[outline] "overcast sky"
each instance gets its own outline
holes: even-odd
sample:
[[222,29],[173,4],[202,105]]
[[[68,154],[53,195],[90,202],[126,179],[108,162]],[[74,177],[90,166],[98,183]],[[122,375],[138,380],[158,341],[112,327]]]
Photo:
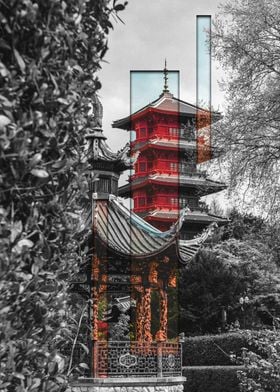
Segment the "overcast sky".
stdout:
[[[114,24],[114,30],[109,33],[109,49],[105,57],[107,63],[103,62],[99,76],[102,83],[102,88],[99,93],[104,109],[103,128],[111,148],[115,150],[121,148],[129,137],[126,131],[111,128],[112,122],[130,114],[130,70],[160,70],[164,68],[164,60],[167,59],[167,68],[180,71],[180,98],[191,103],[196,103],[196,15],[215,15],[218,5],[222,0],[129,0],[126,9],[119,14],[125,24],[119,22]],[[217,80],[222,76],[221,72],[217,72],[214,64],[212,68],[212,104],[215,109],[221,109],[223,105],[223,96],[217,85]]]
[[[137,70],[163,70],[165,58],[167,59],[167,68],[171,70],[178,70],[180,74],[180,84],[179,98],[190,103],[196,104],[196,15],[211,15],[213,19],[218,10],[218,5],[226,0],[129,0],[126,9],[119,14],[124,23],[114,23],[114,30],[109,33],[109,49],[105,57],[107,63],[103,63],[99,76],[102,83],[102,88],[99,93],[104,110],[103,125],[104,133],[111,148],[115,151],[123,147],[129,139],[128,132],[110,127],[112,122],[130,114],[130,71]],[[223,93],[219,90],[217,82],[223,75],[212,61],[212,106],[217,110],[223,110]],[[214,196],[222,205],[227,206],[222,192]],[[126,183],[129,172],[125,172],[120,179],[120,185]],[[207,199],[210,203],[212,199],[210,195]]]

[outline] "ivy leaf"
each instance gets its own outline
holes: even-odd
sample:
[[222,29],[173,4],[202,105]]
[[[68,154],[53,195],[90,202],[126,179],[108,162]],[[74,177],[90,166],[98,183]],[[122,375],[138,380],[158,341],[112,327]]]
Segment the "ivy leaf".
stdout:
[[34,378],[33,383],[31,386],[30,391],[34,390],[35,389],[39,386],[40,386],[41,383],[41,379],[39,378]]
[[11,121],[7,116],[1,115],[0,115],[0,130],[3,130],[6,125],[7,127],[8,123],[9,125]]
[[25,71],[26,66],[24,61],[19,53],[15,48],[14,50],[14,54],[18,64],[23,74]]
[[7,306],[3,308],[0,310],[0,315],[5,314],[3,313],[8,313],[11,308],[10,306]]
[[80,362],[79,367],[85,369],[89,369],[89,366],[85,363],[81,363]]
[[86,353],[87,354],[89,354],[89,348],[84,344],[80,342],[81,343],[79,343]]
[[33,167],[37,165],[41,160],[42,158],[42,154],[40,153],[36,153],[32,158],[30,161],[30,166]]
[[9,76],[10,73],[6,67],[1,61],[0,64],[0,74],[3,78],[7,78],[5,77]]
[[1,383],[0,386],[0,390],[4,389],[9,386],[10,386],[10,383],[8,382],[3,382],[5,383]]
[[65,158],[61,160],[54,163],[52,166],[53,169],[59,169],[63,168],[66,164],[67,160]]
[[14,371],[13,376],[22,380],[25,380],[25,378],[23,374],[16,372],[15,373]]
[[16,245],[16,246],[13,247],[13,251],[14,251],[19,254],[23,251],[22,250],[24,247],[31,248],[35,245],[34,244],[31,240],[27,239],[23,239],[19,241]]
[[57,99],[58,102],[65,105],[68,105],[70,103],[65,99],[60,97],[60,98]]
[[48,172],[46,170],[42,169],[32,169],[31,172],[32,175],[39,178],[48,178],[49,176]]
[[33,247],[34,243],[31,240],[27,239],[23,239],[18,242],[18,246],[22,247],[25,246],[29,248]]
[[22,223],[21,221],[18,221],[14,223],[12,228],[11,231],[10,239],[12,243],[14,242],[17,236],[21,233],[23,228]]

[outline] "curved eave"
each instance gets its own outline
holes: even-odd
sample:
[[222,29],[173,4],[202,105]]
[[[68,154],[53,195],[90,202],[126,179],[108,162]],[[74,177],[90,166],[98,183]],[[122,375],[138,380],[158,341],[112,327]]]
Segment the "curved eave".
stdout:
[[[124,257],[147,259],[160,254],[176,244],[178,255],[181,255],[181,247],[190,252],[196,252],[204,240],[205,232],[195,240],[190,240],[182,242],[178,242],[177,238],[183,223],[186,212],[186,210],[181,211],[178,221],[172,226],[170,230],[163,232],[155,228],[135,214],[122,205],[116,197],[109,197],[109,201],[99,200],[95,200],[94,215],[94,233],[103,244],[114,252]],[[208,229],[207,238],[210,232]]]
[[[149,258],[169,248],[174,242],[176,236],[177,230],[176,226],[164,233],[150,225],[120,203],[117,198],[112,198],[107,202],[97,200],[95,203],[94,216],[94,229],[95,233],[103,243],[114,251],[125,256]],[[182,224],[182,221],[177,223]]]
[[207,213],[202,213],[194,211],[193,212],[187,215],[185,219],[185,224],[189,222],[196,223],[209,224],[214,222],[218,224],[218,225],[222,225],[227,223],[230,221],[226,218]]
[[[183,227],[189,223],[198,223],[206,225],[213,223],[217,223],[218,225],[222,225],[227,223],[230,221],[226,218],[222,217],[211,214],[204,212],[194,210],[185,215]],[[178,217],[178,213],[174,212],[165,211],[165,212],[159,210],[155,212],[148,212],[145,214],[140,214],[145,220],[150,221],[174,222]]]
[[[197,112],[211,113],[212,123],[214,123],[221,119],[221,113],[217,112],[211,112],[209,111],[191,104],[173,97],[172,100],[175,104],[175,108],[169,109],[161,109],[155,105],[163,99],[160,97],[144,107],[133,113],[129,116],[113,121],[112,127],[127,130],[131,130],[132,126],[132,122],[146,116],[150,113],[155,113],[178,116],[180,120],[186,117],[190,118],[191,116],[192,118],[196,117]],[[181,111],[184,106],[189,107],[189,110],[185,111]]]
[[160,179],[155,179],[146,177],[141,179],[137,179],[137,182],[133,181],[130,183],[119,187],[118,191],[118,195],[122,197],[132,197],[132,191],[139,189],[148,185],[166,185],[170,186],[179,187],[182,191],[185,189],[195,189],[200,196],[205,196],[210,194],[219,192],[226,189],[227,187],[225,184],[207,180],[198,180],[191,177],[184,179],[180,177],[172,181],[168,181],[164,178]]
[[129,169],[133,169],[133,164],[129,162],[125,162],[125,161],[120,159],[114,160],[98,158],[97,160],[93,158],[88,160],[90,161],[89,162],[95,170],[105,171],[108,170],[113,170],[121,173]]
[[197,145],[196,141],[188,142],[189,141],[179,140],[151,139],[144,142],[136,142],[132,145],[131,150],[134,152],[138,151],[142,152],[146,150],[155,149],[161,149],[166,150],[168,147],[168,150],[179,151],[177,150],[186,151],[193,151],[197,149]]

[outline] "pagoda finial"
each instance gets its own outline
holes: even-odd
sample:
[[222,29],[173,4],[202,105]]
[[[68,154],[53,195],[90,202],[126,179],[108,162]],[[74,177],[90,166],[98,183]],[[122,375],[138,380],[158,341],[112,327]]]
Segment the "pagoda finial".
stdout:
[[163,93],[167,93],[169,92],[168,85],[168,77],[167,62],[165,58],[165,67],[163,71],[164,71],[164,86]]

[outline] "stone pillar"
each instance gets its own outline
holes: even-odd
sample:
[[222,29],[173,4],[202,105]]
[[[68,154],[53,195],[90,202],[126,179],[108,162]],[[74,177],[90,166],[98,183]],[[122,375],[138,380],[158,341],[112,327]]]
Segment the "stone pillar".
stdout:
[[99,272],[99,267],[100,261],[97,256],[93,256],[92,269],[92,278],[93,286],[91,290],[92,300],[92,340],[97,342],[98,338],[98,300],[99,294],[97,286],[98,286]]
[[156,340],[159,341],[165,341],[167,340],[167,336],[168,316],[168,303],[167,294],[166,290],[162,289],[159,289],[160,299],[160,328],[156,335]]
[[143,301],[144,316],[143,333],[143,340],[146,342],[150,342],[154,339],[152,339],[151,328],[151,288],[145,288],[144,292]]
[[93,377],[98,377],[98,305],[99,293],[97,288],[99,276],[99,265],[100,261],[97,256],[94,255],[92,265],[92,278],[93,286],[91,290],[92,308],[92,321],[91,319],[92,327],[92,335],[93,349],[92,358],[93,362],[92,365],[92,369]]
[[140,342],[143,341],[144,336],[143,335],[145,315],[144,314],[144,298],[142,294],[142,293],[138,296],[137,300],[136,311],[136,340]]

